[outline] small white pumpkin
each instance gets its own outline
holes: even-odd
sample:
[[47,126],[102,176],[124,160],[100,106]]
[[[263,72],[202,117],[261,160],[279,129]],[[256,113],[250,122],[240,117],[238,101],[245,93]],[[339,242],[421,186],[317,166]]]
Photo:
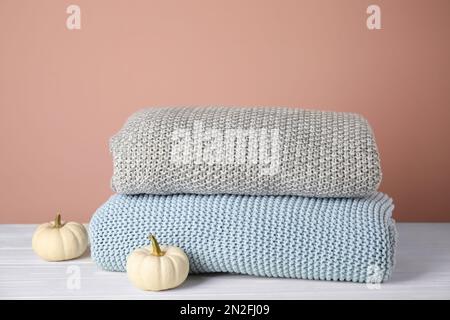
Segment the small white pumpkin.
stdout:
[[69,222],[65,223],[61,221],[61,215],[58,213],[54,221],[40,225],[34,233],[32,240],[32,247],[36,254],[45,260],[50,261],[60,261],[73,259],[79,257],[86,251],[88,244],[88,235],[85,227],[81,224],[74,222]]
[[173,246],[160,246],[154,236],[150,235],[151,246],[136,249],[128,256],[126,269],[128,277],[133,285],[143,290],[152,291],[157,291],[175,288],[185,281],[189,272],[189,261],[187,256],[181,248]]

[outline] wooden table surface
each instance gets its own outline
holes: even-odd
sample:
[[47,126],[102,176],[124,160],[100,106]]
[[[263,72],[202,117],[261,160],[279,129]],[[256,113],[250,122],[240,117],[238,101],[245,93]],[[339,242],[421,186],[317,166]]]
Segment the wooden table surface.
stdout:
[[31,238],[36,225],[0,225],[0,299],[228,299],[397,299],[450,299],[450,223],[398,223],[399,241],[396,259],[396,267],[391,280],[378,286],[339,282],[265,278],[239,275],[221,274],[213,274],[189,276],[186,282],[179,288],[163,292],[145,292],[135,288],[129,282],[125,273],[107,272],[98,268],[91,260],[88,251],[82,258],[64,262],[46,262],[37,257],[31,249]]

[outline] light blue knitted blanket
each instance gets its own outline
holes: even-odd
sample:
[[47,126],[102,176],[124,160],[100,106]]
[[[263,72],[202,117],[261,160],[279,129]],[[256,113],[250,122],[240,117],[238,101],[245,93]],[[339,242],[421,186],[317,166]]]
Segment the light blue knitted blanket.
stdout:
[[149,244],[148,234],[155,233],[161,244],[175,245],[184,249],[190,260],[191,273],[226,272],[272,277],[363,282],[375,282],[387,280],[393,270],[396,234],[394,221],[391,216],[393,204],[389,197],[379,192],[366,198],[314,198],[294,196],[191,195],[114,195],[93,215],[90,225],[91,254],[96,263],[104,269],[114,271],[125,271],[126,258],[133,249]]

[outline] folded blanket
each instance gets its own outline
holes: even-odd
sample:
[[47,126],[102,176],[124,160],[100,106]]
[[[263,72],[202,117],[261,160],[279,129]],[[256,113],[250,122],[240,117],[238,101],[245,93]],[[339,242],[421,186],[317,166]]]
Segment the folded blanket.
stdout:
[[362,282],[387,280],[393,270],[396,233],[394,221],[391,217],[393,207],[392,200],[381,192],[366,198],[314,198],[291,196],[190,195],[113,195],[94,215],[90,223],[91,255],[95,262],[104,269],[114,271],[125,271],[126,259],[130,252],[137,247],[148,245],[148,234],[155,233],[160,243],[179,246],[184,249],[190,260],[191,273],[220,272],[239,273],[260,276]]
[[321,197],[350,197],[367,196],[376,191],[381,179],[380,161],[374,137],[366,120],[357,114],[283,108],[154,108],[141,110],[130,117],[125,125],[109,142],[114,164],[112,187],[117,193],[132,194],[146,193],[153,194],[168,194],[185,193],[208,194],[297,195]]

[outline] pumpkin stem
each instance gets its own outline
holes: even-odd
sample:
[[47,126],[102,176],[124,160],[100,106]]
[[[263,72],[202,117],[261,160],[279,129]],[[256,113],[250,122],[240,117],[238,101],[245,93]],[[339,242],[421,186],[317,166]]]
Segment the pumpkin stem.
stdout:
[[164,254],[161,250],[159,245],[156,239],[153,234],[150,234],[149,239],[151,241],[152,247],[152,254],[156,256],[163,256]]
[[62,214],[58,213],[54,221],[54,226],[55,228],[59,228],[62,227],[61,219],[61,215]]

